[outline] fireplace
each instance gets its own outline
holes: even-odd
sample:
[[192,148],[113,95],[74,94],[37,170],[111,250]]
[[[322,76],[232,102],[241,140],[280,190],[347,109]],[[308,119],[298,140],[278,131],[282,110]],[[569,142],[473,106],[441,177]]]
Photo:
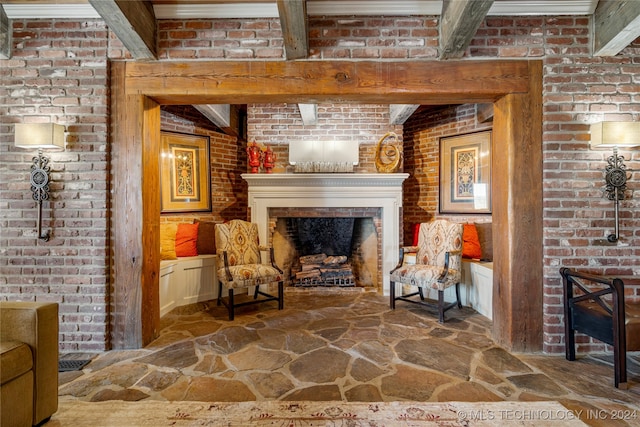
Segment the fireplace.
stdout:
[[353,218],[369,218],[375,229],[376,236],[377,270],[373,286],[381,293],[389,294],[389,273],[397,264],[400,238],[400,209],[402,205],[402,184],[409,174],[398,173],[394,174],[318,173],[316,174],[243,174],[242,176],[248,183],[249,189],[248,193],[251,221],[257,224],[261,241],[274,245],[274,236],[277,225],[277,218],[328,217]]

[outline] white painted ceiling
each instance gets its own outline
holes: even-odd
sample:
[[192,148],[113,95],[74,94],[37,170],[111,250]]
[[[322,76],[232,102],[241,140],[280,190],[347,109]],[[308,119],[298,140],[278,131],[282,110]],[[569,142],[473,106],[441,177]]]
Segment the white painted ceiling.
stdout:
[[[214,0],[208,1],[196,0],[192,2],[188,0],[168,2],[161,0],[153,1],[156,19],[223,18],[278,18],[276,1],[228,1]],[[442,0],[307,0],[307,13],[311,16],[353,15],[440,15],[442,8]],[[520,15],[592,15],[599,0],[496,0],[487,15],[501,16]],[[67,18],[67,19],[100,18],[99,14],[86,2],[56,0],[48,2],[34,2],[24,3],[14,0],[9,2],[3,2],[2,6],[10,19]]]

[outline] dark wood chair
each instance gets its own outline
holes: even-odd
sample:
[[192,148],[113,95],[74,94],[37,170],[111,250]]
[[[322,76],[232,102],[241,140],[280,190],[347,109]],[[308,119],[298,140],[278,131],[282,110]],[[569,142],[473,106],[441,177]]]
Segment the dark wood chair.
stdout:
[[625,302],[624,293],[624,279],[577,272],[568,268],[560,269],[563,283],[565,326],[565,338],[566,358],[572,361],[576,359],[575,340],[575,332],[580,332],[612,346],[614,361],[614,383],[616,388],[627,389],[626,351],[640,351],[640,302]]

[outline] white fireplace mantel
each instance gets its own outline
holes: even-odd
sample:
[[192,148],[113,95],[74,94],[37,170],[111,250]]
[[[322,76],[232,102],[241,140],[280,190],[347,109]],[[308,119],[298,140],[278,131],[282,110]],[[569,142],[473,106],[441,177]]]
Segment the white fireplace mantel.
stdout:
[[260,241],[268,242],[269,208],[381,208],[382,237],[382,261],[383,292],[386,296],[389,291],[389,274],[397,263],[400,237],[400,209],[402,205],[402,183],[409,175],[405,173],[384,174],[358,173],[322,173],[296,174],[243,174],[242,178],[248,182],[248,203],[251,210],[251,221],[258,224]]

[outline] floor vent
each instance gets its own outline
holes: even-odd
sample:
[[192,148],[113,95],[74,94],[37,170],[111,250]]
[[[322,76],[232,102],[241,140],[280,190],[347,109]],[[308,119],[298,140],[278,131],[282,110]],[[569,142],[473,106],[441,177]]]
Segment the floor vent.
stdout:
[[90,362],[90,360],[59,360],[58,367],[58,372],[76,371],[80,370]]

